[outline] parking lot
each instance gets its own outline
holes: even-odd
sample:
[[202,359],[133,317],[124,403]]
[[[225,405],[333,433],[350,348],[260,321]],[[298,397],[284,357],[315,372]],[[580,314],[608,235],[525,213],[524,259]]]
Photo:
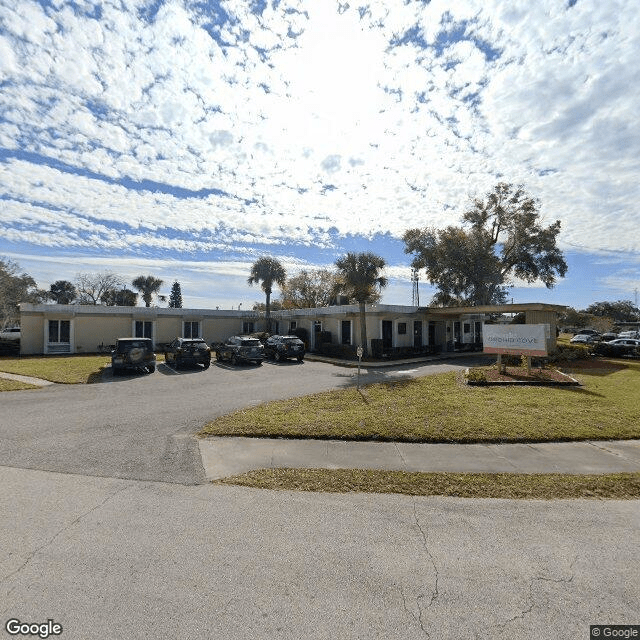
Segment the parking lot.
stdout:
[[[237,409],[279,399],[338,388],[355,383],[356,370],[319,362],[267,361],[261,365],[232,365],[213,361],[208,371],[199,367],[175,369],[161,362],[153,374],[113,376],[110,367],[105,367],[102,383],[87,385],[57,385],[29,392],[4,392],[0,422],[0,465],[109,477],[195,484],[204,483],[205,479],[196,439],[192,436],[208,421]],[[381,381],[442,372],[469,366],[465,358],[454,363],[423,364],[362,371],[362,383]]]

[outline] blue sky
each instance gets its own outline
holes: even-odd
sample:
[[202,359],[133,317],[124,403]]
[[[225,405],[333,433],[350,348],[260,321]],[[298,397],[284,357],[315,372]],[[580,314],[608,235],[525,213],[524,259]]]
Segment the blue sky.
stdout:
[[[112,271],[128,281],[144,273],[164,279],[167,294],[174,279],[181,282],[185,307],[249,308],[264,295],[245,284],[251,263],[264,254],[279,258],[292,276],[302,268],[327,267],[348,250],[372,250],[387,259],[389,284],[382,301],[391,304],[411,304],[410,262],[400,239],[406,228],[456,224],[472,197],[484,195],[499,181],[520,183],[541,202],[544,221],[562,220],[560,243],[569,264],[569,274],[554,290],[514,282],[514,302],[543,301],[584,308],[595,300],[633,299],[640,288],[640,66],[640,14],[630,2],[496,0],[347,2],[143,0],[0,0],[0,254],[18,263],[43,288],[81,272]],[[434,290],[422,281],[420,303],[427,304]]]

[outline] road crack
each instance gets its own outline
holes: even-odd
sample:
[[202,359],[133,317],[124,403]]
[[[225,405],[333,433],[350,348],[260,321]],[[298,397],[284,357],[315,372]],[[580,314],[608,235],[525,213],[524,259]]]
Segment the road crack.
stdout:
[[[53,544],[58,538],[88,516],[102,507],[108,502],[121,493],[132,488],[133,485],[126,485],[105,497],[103,500],[78,516],[73,520],[59,529],[55,534],[35,549],[28,553],[27,557],[21,565],[13,571],[6,575],[0,578],[0,584],[5,584],[12,578],[22,572],[31,562],[35,556],[43,551]],[[7,593],[7,597],[14,591],[16,586]]]
[[430,639],[430,635],[425,626],[425,621],[424,616],[426,611],[433,605],[439,594],[439,572],[433,555],[429,549],[427,536],[419,520],[417,513],[417,507],[415,498],[413,498],[413,513],[416,526],[419,530],[423,548],[430,560],[433,570],[435,576],[433,588],[427,604],[423,606],[423,602],[428,596],[425,594],[419,594],[416,599],[416,604],[418,612],[417,620],[423,633]]

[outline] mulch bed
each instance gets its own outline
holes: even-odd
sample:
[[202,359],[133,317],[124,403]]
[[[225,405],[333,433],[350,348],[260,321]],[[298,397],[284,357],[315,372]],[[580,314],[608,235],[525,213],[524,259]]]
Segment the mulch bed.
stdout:
[[479,368],[472,369],[475,371],[481,371],[484,375],[486,380],[482,381],[477,381],[467,380],[468,384],[474,385],[501,384],[518,384],[557,385],[574,385],[579,384],[575,379],[566,374],[554,369],[546,369],[532,368],[529,376],[526,367],[507,366],[504,374],[500,373],[497,367],[493,367]]

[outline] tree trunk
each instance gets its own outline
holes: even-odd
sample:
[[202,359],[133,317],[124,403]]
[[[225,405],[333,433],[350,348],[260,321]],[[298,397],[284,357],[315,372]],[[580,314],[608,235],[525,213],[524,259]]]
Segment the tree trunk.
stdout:
[[360,324],[360,338],[361,344],[363,351],[363,358],[367,358],[368,354],[367,340],[366,323],[366,311],[364,302],[359,302]]
[[266,319],[266,331],[271,334],[271,329],[270,306],[270,299],[271,291],[267,291],[266,294],[265,321]]

